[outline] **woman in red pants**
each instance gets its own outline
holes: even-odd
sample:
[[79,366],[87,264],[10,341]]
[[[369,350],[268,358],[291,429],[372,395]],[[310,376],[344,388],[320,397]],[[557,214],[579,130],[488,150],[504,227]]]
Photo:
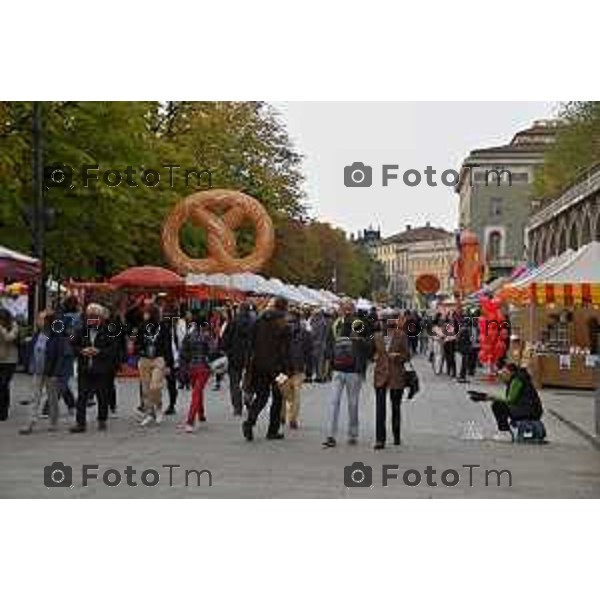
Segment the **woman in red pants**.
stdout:
[[190,375],[192,387],[192,398],[184,430],[191,434],[194,430],[196,421],[206,421],[204,405],[204,390],[211,374],[209,366],[210,338],[208,324],[194,324],[183,340],[180,357]]

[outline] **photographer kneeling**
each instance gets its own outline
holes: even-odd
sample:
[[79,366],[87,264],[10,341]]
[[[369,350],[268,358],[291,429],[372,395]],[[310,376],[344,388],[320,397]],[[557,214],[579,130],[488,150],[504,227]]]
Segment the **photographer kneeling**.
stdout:
[[542,402],[527,370],[519,367],[513,363],[509,363],[500,371],[499,376],[506,384],[506,392],[505,399],[493,399],[491,408],[497,422],[499,431],[493,439],[500,441],[513,441],[514,437],[511,428],[511,423],[514,427],[520,421],[539,421],[543,413]]

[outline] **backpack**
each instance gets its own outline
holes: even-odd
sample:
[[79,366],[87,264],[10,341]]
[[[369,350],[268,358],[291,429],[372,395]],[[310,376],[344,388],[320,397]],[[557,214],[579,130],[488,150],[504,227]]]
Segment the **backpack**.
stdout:
[[333,349],[333,369],[340,371],[350,371],[354,369],[356,360],[355,355],[353,338],[340,336],[341,337],[336,338]]
[[516,422],[515,426],[516,430],[516,441],[519,443],[545,443],[546,434],[546,430],[542,421],[538,420],[522,420]]

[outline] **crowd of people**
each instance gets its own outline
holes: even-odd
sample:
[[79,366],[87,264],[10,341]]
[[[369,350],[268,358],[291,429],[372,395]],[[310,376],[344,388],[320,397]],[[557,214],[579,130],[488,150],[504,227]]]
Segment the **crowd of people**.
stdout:
[[[165,304],[156,299],[139,299],[131,304],[120,302],[110,309],[94,301],[81,310],[75,297],[68,297],[59,307],[40,312],[30,344],[28,371],[32,374],[32,394],[20,402],[28,407],[27,418],[20,431],[24,435],[34,432],[41,418],[48,418],[49,430],[57,427],[61,399],[74,421],[69,431],[83,434],[88,428],[88,410],[96,406],[98,430],[106,430],[109,416],[117,414],[118,397],[115,381],[122,363],[134,363],[139,379],[139,423],[141,427],[159,426],[165,416],[178,413],[177,401],[183,390],[190,390],[189,405],[179,427],[190,434],[206,419],[205,390],[212,378],[216,390],[220,388],[223,377],[228,374],[232,415],[240,418],[243,437],[252,442],[257,420],[270,401],[266,439],[284,439],[284,428],[300,428],[302,387],[307,383],[329,384],[324,448],[334,448],[338,443],[340,411],[345,397],[347,408],[347,443],[356,444],[359,434],[360,399],[369,367],[375,394],[375,449],[385,448],[388,425],[388,397],[394,446],[401,444],[401,404],[406,391],[409,397],[418,391],[418,378],[410,358],[417,354],[426,355],[439,374],[445,364],[448,376],[457,377],[455,354],[462,356],[457,380],[464,381],[474,374],[477,363],[478,329],[456,315],[427,317],[414,311],[358,311],[351,299],[344,299],[336,310],[289,306],[285,298],[273,298],[261,311],[249,302],[202,312]],[[0,311],[0,420],[8,419],[11,381],[17,360],[18,326],[7,311]],[[507,418],[515,415],[496,404],[493,411],[501,431],[506,431]],[[508,400],[513,407],[519,404],[514,385]],[[169,403],[163,408],[163,396],[166,391]],[[70,386],[76,381],[76,394]]]

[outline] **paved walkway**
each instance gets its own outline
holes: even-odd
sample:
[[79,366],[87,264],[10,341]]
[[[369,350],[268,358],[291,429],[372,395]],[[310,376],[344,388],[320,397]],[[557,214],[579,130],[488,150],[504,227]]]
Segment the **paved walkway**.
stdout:
[[[45,420],[33,436],[19,436],[17,432],[24,419],[25,408],[16,403],[28,395],[29,377],[17,375],[11,420],[0,424],[0,497],[127,498],[211,497],[215,498],[412,497],[478,498],[507,497],[600,497],[600,454],[587,440],[550,414],[545,417],[550,443],[542,446],[495,443],[489,440],[495,429],[489,406],[470,402],[466,396],[466,387],[443,376],[434,376],[426,361],[416,360],[423,388],[416,401],[403,404],[403,445],[375,453],[372,449],[374,428],[374,395],[370,385],[364,386],[361,401],[361,439],[357,447],[348,446],[342,438],[336,449],[321,449],[329,385],[310,384],[304,387],[301,430],[288,432],[284,441],[267,441],[265,418],[258,423],[255,442],[249,443],[242,439],[239,420],[231,415],[227,390],[207,393],[207,420],[195,434],[178,433],[176,426],[190,393],[183,393],[179,401],[180,416],[166,421],[159,428],[141,429],[133,413],[137,402],[137,382],[119,382],[119,418],[109,420],[109,432],[97,432],[93,420],[86,435],[69,435],[63,418],[59,431],[48,434]],[[47,488],[44,484],[44,467],[58,460],[73,467],[73,488]],[[344,468],[357,460],[372,468],[372,487],[349,488],[344,485]],[[91,481],[88,487],[81,486],[83,464],[99,465],[99,481]],[[102,484],[102,475],[109,467],[121,471],[122,483],[114,488]],[[141,471],[154,468],[161,476],[158,485],[149,488],[140,482]],[[402,474],[411,469],[420,471],[421,485],[405,485]],[[207,473],[202,474],[199,488],[193,473],[185,486],[184,470],[211,470],[212,487]],[[382,487],[383,464],[398,465],[387,470],[399,478]],[[485,470],[510,470],[513,484],[508,486],[508,473],[502,474],[499,488],[496,475],[490,472],[487,486]],[[592,398],[568,395],[555,402],[583,403]],[[130,477],[138,483],[137,487],[127,486],[125,468],[129,465],[138,472]],[[169,470],[163,464],[181,465],[180,469],[173,468],[173,486],[169,486]],[[447,484],[453,483],[455,476],[450,470],[458,472],[458,484],[445,486],[440,477],[444,470]],[[427,467],[437,470],[429,476],[438,486],[427,485]],[[468,464],[475,465],[470,486]],[[414,482],[418,474],[410,473],[407,481]],[[485,440],[467,439],[482,434]],[[344,405],[342,427],[346,424]]]

